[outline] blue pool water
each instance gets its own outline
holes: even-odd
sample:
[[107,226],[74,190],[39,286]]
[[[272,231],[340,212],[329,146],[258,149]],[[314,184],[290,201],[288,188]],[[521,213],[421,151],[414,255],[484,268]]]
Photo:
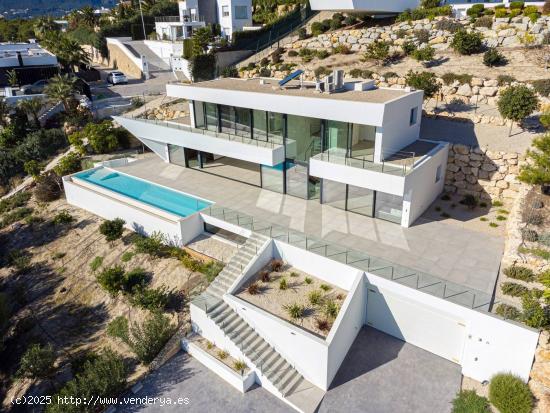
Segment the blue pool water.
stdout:
[[75,177],[104,188],[129,197],[152,206],[180,216],[185,217],[210,206],[212,203],[175,191],[123,174],[104,168],[100,168],[95,170],[86,171],[76,174]]

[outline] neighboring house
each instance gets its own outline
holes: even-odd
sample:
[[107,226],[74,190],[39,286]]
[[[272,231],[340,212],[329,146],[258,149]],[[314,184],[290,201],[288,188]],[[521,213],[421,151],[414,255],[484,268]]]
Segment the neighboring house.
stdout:
[[222,35],[229,38],[236,31],[241,31],[246,26],[252,26],[252,12],[250,0],[188,0],[178,2],[179,12],[179,16],[163,16],[155,18],[155,30],[159,40],[165,40],[174,41],[191,38],[196,28],[203,27],[207,24],[219,24]]
[[13,70],[17,73],[18,83],[21,85],[34,83],[39,80],[49,78],[58,73],[58,61],[55,55],[44,49],[38,43],[0,43],[0,87],[8,86],[8,72]]
[[[201,169],[220,158],[238,175],[241,167],[242,175],[266,189],[307,199],[317,199],[324,204],[389,221],[408,227],[421,215],[443,189],[448,147],[445,143],[419,140],[423,92],[406,89],[375,88],[372,81],[345,81],[332,93],[318,93],[315,83],[293,81],[281,88],[275,79],[247,79],[223,78],[189,85],[167,85],[167,95],[189,100],[191,115],[186,129],[177,129],[181,124],[150,125],[144,120],[121,120],[122,124],[168,162]],[[341,78],[344,74],[340,71],[329,77]]]

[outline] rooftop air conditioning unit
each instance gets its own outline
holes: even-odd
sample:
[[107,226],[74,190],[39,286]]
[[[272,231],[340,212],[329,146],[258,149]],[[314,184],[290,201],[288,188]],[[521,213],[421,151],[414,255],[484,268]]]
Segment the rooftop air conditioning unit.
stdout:
[[333,73],[334,83],[334,87],[336,91],[340,90],[344,88],[344,70],[334,70]]
[[326,76],[324,80],[324,92],[327,93],[332,93],[335,91],[334,78],[333,74]]

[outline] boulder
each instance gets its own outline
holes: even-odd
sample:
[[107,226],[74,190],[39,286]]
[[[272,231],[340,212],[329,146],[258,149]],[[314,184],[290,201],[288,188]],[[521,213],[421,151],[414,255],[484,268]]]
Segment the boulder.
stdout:
[[469,97],[472,96],[472,90],[470,85],[468,84],[463,84],[458,87],[457,94],[463,96]]
[[482,87],[479,91],[480,94],[484,96],[488,96],[490,97],[495,96],[498,92],[498,87]]

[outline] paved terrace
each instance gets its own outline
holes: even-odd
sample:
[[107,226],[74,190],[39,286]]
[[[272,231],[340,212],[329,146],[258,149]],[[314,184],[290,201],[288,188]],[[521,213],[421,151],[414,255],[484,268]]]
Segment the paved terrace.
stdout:
[[265,221],[297,231],[377,257],[385,259],[399,265],[409,267],[491,295],[494,289],[504,245],[503,239],[492,235],[464,228],[441,221],[434,221],[422,216],[411,228],[404,228],[396,224],[344,211],[320,204],[318,200],[305,200],[272,192],[258,187],[207,173],[166,163],[152,155],[147,158],[116,169],[129,174],[211,200],[221,205]]

